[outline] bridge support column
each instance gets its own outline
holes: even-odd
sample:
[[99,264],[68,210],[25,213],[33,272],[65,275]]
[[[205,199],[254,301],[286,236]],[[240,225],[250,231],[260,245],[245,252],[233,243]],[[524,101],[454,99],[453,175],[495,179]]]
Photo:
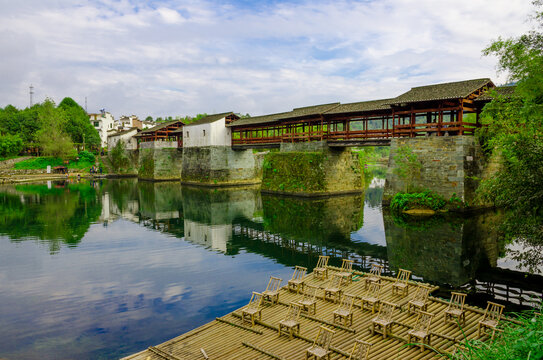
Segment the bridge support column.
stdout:
[[154,142],[144,142],[140,144],[138,160],[138,178],[145,180],[158,181],[175,180],[179,180],[181,176],[181,172],[182,152],[178,150],[176,142],[164,141],[156,141]]
[[187,147],[183,148],[183,158],[181,176],[181,182],[187,184],[210,186],[224,186],[233,185],[256,184],[260,183],[261,179],[261,167],[263,154],[254,154],[252,150],[233,150],[228,146],[208,146],[206,147]]
[[267,192],[310,197],[336,195],[363,192],[363,177],[357,154],[352,153],[350,149],[335,149],[329,148],[326,142],[301,142],[299,143],[282,143],[280,152],[271,152],[265,155],[263,166],[262,191]]
[[[489,168],[479,144],[473,136],[432,136],[428,137],[406,138],[396,138],[392,140],[388,167],[383,199],[383,204],[388,204],[395,193],[408,191],[417,192],[430,190],[448,199],[455,196],[467,202],[470,206],[474,205],[475,192],[479,184],[477,179],[488,176]],[[397,161],[396,157],[401,147],[409,147],[416,156],[416,160],[422,164],[420,173],[411,177],[399,176],[397,169],[401,166]]]

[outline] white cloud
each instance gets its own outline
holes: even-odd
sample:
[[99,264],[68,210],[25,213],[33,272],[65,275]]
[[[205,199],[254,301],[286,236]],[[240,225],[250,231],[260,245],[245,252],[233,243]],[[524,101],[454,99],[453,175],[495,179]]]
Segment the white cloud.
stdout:
[[69,95],[82,104],[87,95],[90,112],[104,107],[115,115],[130,114],[162,116],[231,110],[254,115],[288,110],[294,107],[333,101],[347,102],[395,96],[413,86],[431,83],[489,76],[498,82],[505,80],[495,76],[495,59],[481,57],[481,50],[499,36],[516,36],[530,29],[526,19],[532,8],[529,2],[522,0],[504,0],[460,2],[449,0],[312,1],[248,7],[209,1],[157,2],[150,3],[137,0],[78,2],[65,0],[6,2],[0,15],[0,74],[3,80],[0,86],[0,107],[11,103],[21,108],[28,104],[28,85],[35,85],[35,99],[42,100],[47,94],[58,101]]

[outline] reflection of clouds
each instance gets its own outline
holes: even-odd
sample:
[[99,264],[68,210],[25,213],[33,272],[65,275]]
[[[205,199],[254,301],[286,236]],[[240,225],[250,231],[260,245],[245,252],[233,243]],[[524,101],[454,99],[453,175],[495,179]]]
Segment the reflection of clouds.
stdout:
[[377,208],[373,208],[369,206],[365,205],[364,208],[364,222],[362,228],[355,232],[351,233],[351,240],[355,242],[363,242],[375,245],[386,246],[386,240],[384,230],[384,225],[383,216],[381,210]]
[[[92,225],[78,248],[63,248],[52,257],[33,243],[16,244],[0,237],[0,277],[3,281],[0,290],[0,327],[10,331],[4,331],[3,340],[7,345],[0,348],[0,357],[21,359],[32,358],[38,353],[51,354],[50,358],[88,358],[90,353],[98,351],[107,358],[118,358],[174,337],[225,314],[246,303],[252,290],[263,290],[271,274],[288,279],[292,270],[256,254],[242,252],[234,259],[160,232],[152,231],[124,220],[118,220],[106,228],[98,224]],[[57,338],[64,338],[66,342],[58,343]]]
[[[529,261],[530,257],[525,255],[530,254],[541,254],[541,248],[538,248],[525,244],[521,241],[517,241],[513,243],[506,245],[506,256],[497,260],[497,266],[501,268],[518,271],[526,272],[531,271],[537,274],[543,275],[543,265],[540,261],[541,258],[536,256],[537,260],[533,261]],[[522,254],[523,260],[517,259],[518,254]]]
[[163,301],[170,302],[170,301],[179,300],[180,296],[188,292],[189,290],[179,285],[173,285],[168,287],[164,290]]

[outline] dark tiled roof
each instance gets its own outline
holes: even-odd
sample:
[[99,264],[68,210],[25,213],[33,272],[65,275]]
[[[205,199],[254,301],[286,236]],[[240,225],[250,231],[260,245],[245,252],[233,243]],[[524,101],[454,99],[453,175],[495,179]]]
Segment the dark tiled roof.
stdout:
[[164,128],[176,123],[180,122],[182,126],[183,125],[185,124],[180,120],[174,120],[170,121],[164,122],[147,129],[143,130],[143,131],[136,135],[137,136],[141,136],[153,133]]
[[337,101],[336,103],[324,104],[304,107],[294,108],[293,111],[287,113],[279,119],[290,119],[303,117],[310,116],[318,115],[322,114],[339,106],[341,104]]
[[259,124],[270,123],[277,121],[290,112],[279,113],[259,116],[250,117],[246,118],[242,118],[231,123],[226,125],[228,127],[233,127]]
[[483,78],[481,79],[477,79],[446,83],[431,85],[416,87],[412,88],[407,92],[395,98],[391,99],[390,104],[412,103],[416,102],[438,100],[454,99],[465,98],[478,89],[479,89],[486,85],[494,86],[491,80],[487,78]]
[[136,127],[133,127],[126,130],[120,131],[118,131],[110,135],[108,135],[108,137],[117,136],[125,134],[134,130],[136,130],[138,132],[142,131],[140,129]]
[[499,96],[507,97],[508,98],[512,97],[516,88],[516,85],[508,85],[506,86],[502,86],[494,88],[486,92],[482,95],[475,99],[475,101],[489,101],[493,100],[493,96],[494,92]]
[[332,109],[325,112],[324,114],[336,114],[359,113],[371,111],[382,110],[389,110],[390,108],[389,104],[392,99],[383,99],[379,100],[376,100],[360,102],[352,103],[342,104]]
[[214,122],[225,117],[229,115],[236,115],[232,112],[226,112],[224,113],[208,115],[194,122],[188,124],[185,126],[200,125]]

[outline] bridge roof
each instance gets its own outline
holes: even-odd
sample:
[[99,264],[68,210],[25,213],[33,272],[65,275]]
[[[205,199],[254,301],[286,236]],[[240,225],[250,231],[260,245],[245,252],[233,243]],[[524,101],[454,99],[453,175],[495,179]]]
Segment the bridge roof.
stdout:
[[223,113],[208,115],[194,122],[185,125],[185,126],[189,126],[206,124],[211,123],[226,117],[230,115],[233,115],[237,117],[233,112],[227,112]]
[[171,121],[164,122],[147,129],[146,129],[134,136],[139,137],[141,137],[147,135],[149,135],[155,132],[177,123],[180,123],[181,126],[186,125],[180,120],[173,120]]
[[494,98],[493,94],[497,94],[498,96],[502,96],[508,98],[512,97],[516,88],[516,85],[505,85],[507,86],[502,86],[494,88],[486,92],[482,95],[475,99],[475,101],[490,101],[494,99]]
[[480,79],[476,79],[454,82],[415,87],[412,88],[407,92],[391,100],[389,104],[397,104],[441,100],[467,98],[470,94],[487,85],[494,87],[494,85],[489,78],[482,78]]
[[253,125],[268,123],[271,123],[277,121],[282,118],[285,114],[288,114],[288,112],[282,112],[284,113],[279,113],[250,117],[246,118],[242,118],[226,125],[228,127],[238,126]]
[[295,108],[290,112],[286,113],[285,117],[281,117],[281,119],[291,119],[310,116],[320,115],[328,111],[338,107],[340,105],[339,101],[334,103],[324,104]]
[[329,115],[343,114],[352,113],[360,113],[372,111],[385,110],[390,110],[389,102],[393,99],[381,99],[377,100],[358,102],[352,103],[342,104],[325,112],[324,114]]

